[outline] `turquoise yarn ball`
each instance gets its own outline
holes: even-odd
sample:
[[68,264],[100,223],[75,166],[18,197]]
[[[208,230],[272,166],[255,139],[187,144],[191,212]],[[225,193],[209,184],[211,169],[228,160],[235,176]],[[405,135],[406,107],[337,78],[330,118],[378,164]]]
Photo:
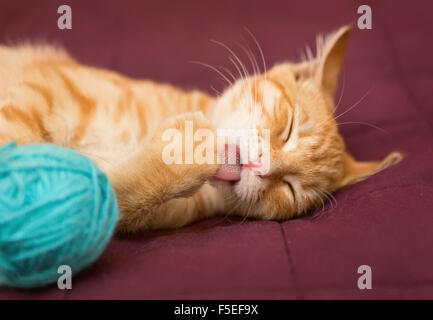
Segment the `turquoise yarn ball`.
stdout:
[[0,148],[0,284],[12,287],[36,287],[55,283],[62,274],[57,273],[60,265],[69,265],[73,275],[95,261],[102,253],[111,237],[118,218],[118,209],[115,195],[107,178],[90,159],[72,150],[49,144],[30,144],[19,146],[13,141]]

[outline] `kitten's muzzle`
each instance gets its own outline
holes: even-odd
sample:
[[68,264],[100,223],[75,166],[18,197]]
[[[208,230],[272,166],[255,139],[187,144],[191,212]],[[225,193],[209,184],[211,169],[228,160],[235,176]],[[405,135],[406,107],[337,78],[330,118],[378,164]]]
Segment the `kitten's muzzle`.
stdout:
[[241,181],[241,174],[242,170],[251,170],[257,175],[261,177],[265,177],[264,170],[264,163],[263,158],[261,153],[259,156],[259,158],[254,161],[248,161],[244,164],[241,160],[241,154],[239,146],[232,144],[225,144],[224,150],[225,150],[222,163],[214,178],[221,180],[228,181]]

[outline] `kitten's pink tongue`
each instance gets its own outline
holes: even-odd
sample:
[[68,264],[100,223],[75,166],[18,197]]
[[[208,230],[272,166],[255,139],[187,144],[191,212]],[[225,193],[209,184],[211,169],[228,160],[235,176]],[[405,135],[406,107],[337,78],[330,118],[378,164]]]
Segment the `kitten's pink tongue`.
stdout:
[[232,181],[239,181],[241,178],[241,173],[242,167],[240,163],[240,154],[238,146],[229,144],[225,144],[225,156],[224,163],[222,164],[214,177],[219,180]]

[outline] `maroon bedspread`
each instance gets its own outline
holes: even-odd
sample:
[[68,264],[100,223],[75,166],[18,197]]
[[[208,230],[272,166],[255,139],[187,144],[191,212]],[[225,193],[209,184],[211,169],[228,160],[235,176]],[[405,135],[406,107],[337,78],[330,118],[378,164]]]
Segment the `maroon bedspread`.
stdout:
[[[221,83],[214,73],[189,61],[199,60],[207,63],[229,65],[226,52],[208,40],[217,39],[234,47],[245,38],[253,45],[244,26],[250,29],[261,45],[268,66],[282,60],[296,58],[302,46],[313,43],[316,34],[331,31],[358,18],[357,7],[366,2],[372,6],[373,30],[353,29],[343,75],[345,87],[338,113],[342,113],[359,101],[357,106],[337,119],[349,149],[358,158],[363,160],[383,158],[389,151],[402,150],[407,156],[404,161],[366,181],[335,193],[335,202],[329,202],[311,216],[282,223],[222,218],[212,218],[175,231],[151,232],[134,239],[114,239],[100,260],[90,268],[73,279],[73,290],[61,291],[55,286],[37,290],[0,289],[0,299],[17,298],[52,298],[56,299],[99,298],[249,298],[253,299],[320,298],[433,298],[433,78],[432,1],[313,1],[230,1],[134,1],[50,1],[0,0],[0,41],[4,43],[27,39],[61,43],[83,62],[116,70],[131,76],[169,82],[187,88],[199,88],[211,92],[210,86],[221,88]],[[72,6],[72,30],[57,30],[57,6],[66,3]],[[357,285],[359,265],[369,265],[372,270],[372,290],[360,290]]]

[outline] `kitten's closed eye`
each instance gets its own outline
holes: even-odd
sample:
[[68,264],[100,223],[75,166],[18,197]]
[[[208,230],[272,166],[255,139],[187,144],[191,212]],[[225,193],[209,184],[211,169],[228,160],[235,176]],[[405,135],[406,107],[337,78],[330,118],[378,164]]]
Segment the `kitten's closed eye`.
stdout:
[[292,184],[289,182],[285,180],[282,181],[286,184],[286,185],[290,191],[293,197],[294,202],[296,198],[295,195],[295,191]]
[[289,140],[291,136],[293,129],[294,118],[292,115],[289,127],[288,133],[285,139],[284,138],[284,143],[287,143]]

